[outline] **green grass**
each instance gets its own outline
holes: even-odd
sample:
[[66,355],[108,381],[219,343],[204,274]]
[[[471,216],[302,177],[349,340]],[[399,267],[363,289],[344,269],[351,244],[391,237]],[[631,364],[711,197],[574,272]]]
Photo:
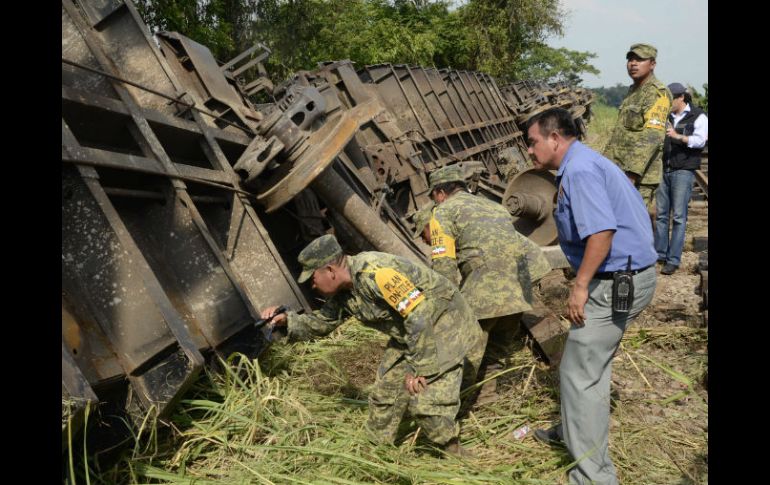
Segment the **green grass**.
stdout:
[[591,106],[592,116],[590,121],[587,126],[587,135],[585,141],[586,144],[597,151],[601,152],[609,139],[610,133],[617,120],[618,112],[617,108],[607,105],[600,101],[595,101]]

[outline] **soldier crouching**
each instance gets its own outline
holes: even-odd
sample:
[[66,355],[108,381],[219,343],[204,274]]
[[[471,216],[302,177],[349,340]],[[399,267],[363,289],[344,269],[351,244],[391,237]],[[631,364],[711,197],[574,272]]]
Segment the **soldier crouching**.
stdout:
[[[351,256],[345,255],[333,235],[325,235],[311,242],[297,257],[304,270],[297,281],[303,282],[311,278],[313,290],[327,298],[323,307],[309,314],[301,315],[291,312],[274,316],[272,322],[276,326],[286,325],[290,339],[304,340],[329,334],[351,315],[366,325],[391,336],[383,356],[369,400],[369,416],[367,427],[376,441],[394,444],[399,423],[408,409],[428,438],[449,453],[468,454],[458,443],[459,428],[456,419],[460,404],[460,389],[466,353],[475,346],[483,333],[471,309],[459,291],[449,280],[424,266],[393,255],[377,252],[364,252]],[[260,312],[263,319],[272,316],[277,307],[269,307]]]

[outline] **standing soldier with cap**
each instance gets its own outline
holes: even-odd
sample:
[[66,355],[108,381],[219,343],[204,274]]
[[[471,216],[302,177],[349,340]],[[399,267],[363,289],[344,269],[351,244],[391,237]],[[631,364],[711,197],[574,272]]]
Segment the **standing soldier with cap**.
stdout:
[[272,317],[274,325],[287,325],[289,338],[304,340],[328,334],[340,325],[350,315],[367,325],[391,336],[383,356],[369,400],[369,416],[367,427],[376,441],[393,444],[402,416],[409,409],[428,438],[448,452],[461,455],[468,453],[459,444],[456,418],[460,404],[459,396],[465,355],[481,337],[481,330],[471,309],[456,287],[444,277],[421,265],[400,257],[380,252],[364,252],[351,256],[345,255],[333,235],[326,235],[313,240],[297,257],[304,269],[297,281],[304,282],[311,278],[314,291],[328,298],[323,307],[309,314],[302,315],[292,312],[273,316],[277,307],[266,308],[261,313],[262,318]]
[[[518,331],[522,312],[532,310],[532,284],[552,269],[539,246],[515,230],[511,214],[500,204],[467,192],[462,167],[456,164],[434,171],[430,176],[431,196],[436,204],[429,222],[432,251],[432,269],[457,283],[461,292],[471,306],[484,332],[483,338],[469,356],[469,361],[476,369],[480,380],[499,366],[486,351],[488,339],[505,352]],[[482,387],[478,402],[494,399],[496,392],[496,380],[491,380]],[[482,370],[482,359],[488,363]]]
[[656,64],[657,49],[650,44],[633,44],[626,55],[627,61],[627,72],[634,82],[620,107],[617,123],[602,154],[616,163],[626,174],[641,194],[649,213],[653,213],[654,192],[661,180],[663,144],[665,135],[666,120],[671,108],[672,100],[671,94],[664,84],[653,75]]

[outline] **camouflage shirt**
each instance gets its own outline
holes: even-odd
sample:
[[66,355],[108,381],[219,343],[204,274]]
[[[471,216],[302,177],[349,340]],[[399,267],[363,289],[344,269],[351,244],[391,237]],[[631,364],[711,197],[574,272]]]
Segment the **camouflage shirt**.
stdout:
[[515,230],[511,214],[502,205],[462,191],[454,194],[436,208],[430,221],[433,269],[456,282],[458,269],[461,277],[460,287],[462,293],[479,319],[492,318],[530,310],[532,301],[532,284],[552,269],[539,246]]
[[339,292],[327,301],[322,308],[309,314],[302,315],[292,312],[287,313],[289,337],[300,340],[328,334],[350,316],[357,318],[363,325],[374,328],[391,336],[389,346],[401,349],[416,375],[429,376],[443,372],[462,362],[466,353],[481,336],[481,329],[466,301],[452,283],[438,273],[400,257],[380,252],[363,252],[347,258],[353,285],[352,290]]
[[672,96],[667,87],[652,74],[642,85],[636,88],[632,84],[620,107],[617,123],[603,152],[604,156],[612,160],[624,170],[642,175],[641,184],[650,185],[660,184],[663,144],[665,136],[665,126],[672,102]]

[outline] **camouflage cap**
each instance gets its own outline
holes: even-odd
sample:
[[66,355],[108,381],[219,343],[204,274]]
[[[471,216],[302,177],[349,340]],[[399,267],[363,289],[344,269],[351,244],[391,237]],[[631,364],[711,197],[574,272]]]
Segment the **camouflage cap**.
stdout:
[[459,164],[452,165],[443,167],[431,173],[429,177],[430,185],[429,189],[432,191],[436,185],[449,182],[465,182],[464,172]]
[[652,58],[657,58],[657,50],[654,46],[647,44],[642,43],[638,43],[632,45],[626,55],[627,60],[631,54],[635,54],[643,59]]
[[423,207],[416,212],[413,216],[413,220],[416,226],[415,230],[414,237],[418,237],[423,231],[425,227],[429,222],[432,216],[432,212],[435,205],[432,201],[429,204]]
[[298,282],[302,283],[308,280],[316,269],[320,268],[328,264],[344,253],[336,239],[333,235],[327,234],[312,241],[301,251],[297,258],[298,262],[302,265],[303,270],[298,279]]

